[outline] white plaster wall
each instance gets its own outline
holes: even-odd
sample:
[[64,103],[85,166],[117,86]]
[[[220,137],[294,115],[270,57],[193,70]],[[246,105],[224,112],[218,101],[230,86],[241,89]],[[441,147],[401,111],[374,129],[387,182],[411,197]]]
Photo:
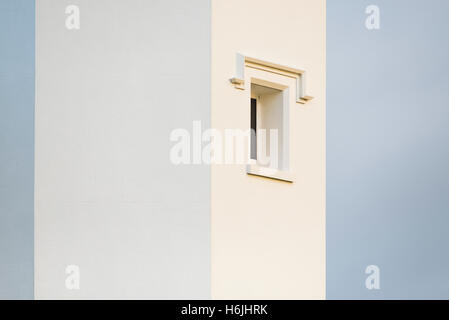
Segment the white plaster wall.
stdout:
[[[116,298],[208,298],[210,294],[210,202],[210,175],[207,166],[173,166],[169,161],[170,131],[175,128],[191,128],[193,120],[201,120],[205,127],[210,126],[210,1],[154,0],[39,0],[37,4],[36,41],[36,115],[35,232],[35,295],[37,299]],[[70,31],[65,28],[65,9],[68,4],[78,5],[81,12],[81,30]],[[72,264],[80,266],[80,290],[67,290],[65,286],[65,267]]]

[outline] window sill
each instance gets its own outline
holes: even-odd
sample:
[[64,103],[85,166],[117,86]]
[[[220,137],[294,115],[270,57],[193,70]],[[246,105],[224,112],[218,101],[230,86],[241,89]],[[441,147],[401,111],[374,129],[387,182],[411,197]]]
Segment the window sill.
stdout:
[[252,175],[259,176],[291,183],[293,182],[293,176],[290,172],[286,171],[278,170],[270,168],[264,167],[254,164],[248,164],[246,168],[246,170],[247,174]]

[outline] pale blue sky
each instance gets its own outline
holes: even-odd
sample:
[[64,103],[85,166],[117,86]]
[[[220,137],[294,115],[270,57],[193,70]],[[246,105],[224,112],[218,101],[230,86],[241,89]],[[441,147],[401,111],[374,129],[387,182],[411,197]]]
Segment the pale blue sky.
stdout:
[[[331,299],[346,298],[364,299],[383,298],[449,298],[449,111],[449,45],[447,33],[449,29],[449,0],[418,0],[328,0],[327,13],[327,297]],[[371,292],[364,287],[365,267],[371,264],[379,265],[381,273],[381,290]],[[370,31],[365,28],[365,7],[374,3],[380,8],[381,30]]]
[[0,298],[29,299],[33,297],[34,266],[33,262],[34,230],[34,202],[33,197],[34,189],[34,0],[1,0],[0,5]]

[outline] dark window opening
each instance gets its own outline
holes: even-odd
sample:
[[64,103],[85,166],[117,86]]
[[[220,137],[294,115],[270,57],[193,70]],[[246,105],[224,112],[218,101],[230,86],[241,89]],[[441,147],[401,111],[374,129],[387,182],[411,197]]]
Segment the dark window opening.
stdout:
[[257,158],[257,106],[257,100],[253,98],[251,98],[251,138],[250,147],[251,149],[250,158],[256,160]]

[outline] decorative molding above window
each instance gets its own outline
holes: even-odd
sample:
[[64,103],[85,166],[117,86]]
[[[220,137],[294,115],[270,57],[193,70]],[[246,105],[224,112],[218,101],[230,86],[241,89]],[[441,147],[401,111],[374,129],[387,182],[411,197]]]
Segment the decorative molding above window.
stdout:
[[314,98],[306,94],[306,71],[273,63],[254,58],[249,57],[241,54],[237,54],[236,59],[236,76],[230,79],[230,82],[234,85],[236,89],[245,90],[245,68],[249,67],[261,70],[278,74],[296,79],[296,102],[299,103],[304,104]]

